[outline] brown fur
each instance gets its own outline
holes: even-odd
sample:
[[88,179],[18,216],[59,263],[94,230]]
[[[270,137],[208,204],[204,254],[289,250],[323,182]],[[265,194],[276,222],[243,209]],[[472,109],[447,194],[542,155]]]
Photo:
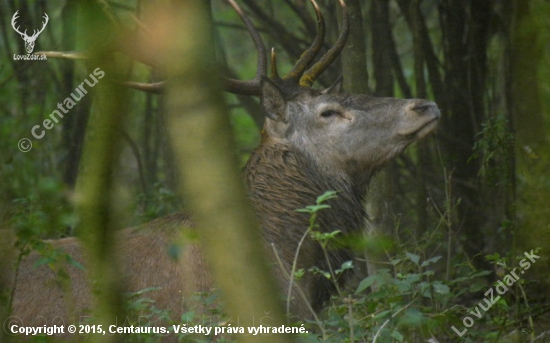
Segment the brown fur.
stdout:
[[[177,260],[168,254],[174,243],[182,239],[176,230],[181,227],[190,227],[191,223],[184,214],[175,214],[138,227],[124,230],[119,233],[118,238],[120,265],[126,281],[126,291],[136,292],[149,287],[158,287],[162,289],[149,292],[143,296],[154,299],[156,308],[169,310],[173,313],[181,313],[184,308],[184,300],[190,296],[197,290],[209,290],[211,286],[210,278],[197,247],[192,244],[186,244],[185,249],[181,250],[182,257]],[[86,272],[65,262],[62,267],[70,276],[70,286],[68,290],[49,266],[45,265],[35,268],[35,262],[42,257],[34,251],[29,257],[23,259],[19,268],[13,305],[13,315],[19,318],[27,325],[43,325],[45,320],[48,324],[55,318],[69,319],[73,323],[82,322],[81,316],[85,317],[90,315],[88,311],[92,306],[90,283],[86,276]],[[66,238],[47,242],[54,248],[59,248],[85,267],[87,259],[80,243],[77,238]],[[184,275],[194,275],[193,279],[184,277]]]

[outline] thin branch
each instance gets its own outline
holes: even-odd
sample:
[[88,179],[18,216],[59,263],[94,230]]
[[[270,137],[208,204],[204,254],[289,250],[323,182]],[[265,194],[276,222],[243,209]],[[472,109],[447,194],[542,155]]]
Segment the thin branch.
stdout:
[[270,32],[271,36],[281,44],[285,50],[289,52],[293,57],[298,57],[302,54],[302,50],[296,42],[302,41],[300,39],[286,29],[282,24],[275,20],[270,16],[265,13],[260,6],[255,0],[243,0],[246,4],[251,10],[258,19],[263,23],[265,28]]
[[143,194],[147,194],[147,187],[144,175],[144,169],[141,156],[137,145],[134,141],[125,130],[120,129],[119,131],[122,137],[128,144],[136,160],[138,167],[138,173],[142,189]]
[[298,1],[284,0],[287,4],[298,16],[302,21],[308,34],[312,35],[316,35],[316,26],[315,21],[311,15],[307,12],[305,1],[302,0]]

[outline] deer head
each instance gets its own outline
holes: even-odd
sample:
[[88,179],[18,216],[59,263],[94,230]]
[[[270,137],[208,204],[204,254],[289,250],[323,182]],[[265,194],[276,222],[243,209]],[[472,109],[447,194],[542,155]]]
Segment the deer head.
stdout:
[[327,174],[336,176],[344,174],[354,178],[357,183],[366,183],[374,172],[402,152],[410,144],[424,137],[435,129],[440,113],[435,103],[426,100],[410,99],[379,98],[366,95],[359,95],[324,93],[319,91],[302,89],[294,95],[290,96],[268,78],[261,83],[262,97],[262,106],[267,116],[264,133],[266,137],[292,146],[316,162]]
[[325,29],[323,17],[315,1],[311,0],[317,16],[317,35],[309,49],[304,53],[289,73],[282,77],[278,74],[275,54],[273,50],[271,56],[271,74],[269,79],[266,75],[267,56],[260,37],[246,17],[234,2],[229,0],[246,24],[258,50],[258,70],[255,78],[249,81],[227,80],[226,87],[229,92],[260,96],[262,107],[266,116],[266,123],[263,131],[264,141],[269,139],[284,143],[297,149],[313,160],[328,174],[352,176],[359,183],[366,183],[375,171],[399,154],[410,144],[426,136],[436,128],[440,113],[436,103],[419,99],[380,98],[367,95],[349,94],[338,94],[341,79],[328,89],[320,91],[310,88],[314,81],[336,58],[344,47],[349,31],[348,13],[344,2],[340,0],[343,12],[342,27],[339,38],[326,54],[321,57],[317,63],[309,67],[323,44]]
[[40,30],[33,30],[33,34],[29,37],[26,33],[26,29],[24,32],[19,31],[19,26],[16,27],[16,21],[18,18],[18,11],[16,11],[12,18],[11,24],[13,28],[16,32],[20,34],[25,43],[25,48],[28,54],[31,54],[34,48],[35,42],[39,35],[45,28],[49,20],[48,14],[44,13],[44,17],[45,21],[41,24],[44,24]]

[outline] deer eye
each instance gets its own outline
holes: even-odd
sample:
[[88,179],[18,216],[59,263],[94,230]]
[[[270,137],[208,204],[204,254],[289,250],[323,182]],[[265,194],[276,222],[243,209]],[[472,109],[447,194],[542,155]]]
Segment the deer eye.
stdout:
[[321,113],[321,116],[326,118],[329,117],[339,115],[339,112],[338,112],[334,110],[326,110]]

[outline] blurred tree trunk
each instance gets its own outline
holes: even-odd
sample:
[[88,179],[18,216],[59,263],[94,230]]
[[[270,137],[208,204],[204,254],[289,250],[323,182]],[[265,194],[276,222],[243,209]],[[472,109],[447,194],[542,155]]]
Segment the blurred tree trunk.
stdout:
[[[375,96],[381,96],[390,97],[394,95],[392,64],[391,58],[393,49],[391,27],[389,20],[389,0],[372,0],[370,9],[371,37],[371,45],[374,82],[375,80]],[[393,186],[395,167],[393,162],[383,168],[372,179],[368,190],[366,202],[368,218],[368,233],[375,236],[393,236],[395,221],[394,207],[395,190]],[[383,251],[369,251],[366,260],[379,261],[384,259]],[[368,270],[370,276],[376,274],[376,263],[368,263]],[[351,74],[358,78],[357,74]]]
[[[372,35],[371,45],[373,69],[373,73],[375,84],[374,96],[389,97],[394,96],[394,90],[392,66],[392,61],[391,57],[393,53],[392,36],[389,11],[389,0],[372,0],[370,9],[371,37]],[[367,212],[369,217],[368,224],[370,232],[379,235],[390,236],[394,234],[395,222],[394,204],[395,194],[395,190],[393,185],[395,169],[395,163],[393,162],[386,166],[375,175],[371,181],[367,195]],[[382,260],[383,252],[379,251],[370,254],[369,259],[378,260]],[[373,275],[376,270],[374,264],[369,264],[369,274]]]
[[[411,0],[408,9],[410,18],[409,22],[413,37],[414,75],[415,80],[416,98],[427,99],[428,97],[427,85],[424,74],[424,69],[426,58],[424,38],[422,33],[422,29],[424,22],[420,7],[420,0]],[[428,197],[426,177],[428,169],[431,165],[430,153],[428,143],[425,139],[417,143],[416,185],[416,206],[417,224],[415,236],[418,241],[428,227],[427,199]]]
[[[368,78],[366,54],[366,39],[362,25],[363,20],[362,11],[359,1],[352,0],[346,2],[350,16],[350,34],[345,48],[342,53],[342,60],[344,79],[344,88],[347,93],[366,94],[370,93],[368,86]],[[386,167],[371,180],[365,206],[369,217],[366,232],[371,237],[392,233],[393,217],[391,202],[393,195],[391,165]],[[376,95],[391,95],[393,88],[391,63],[388,66],[387,44],[383,43],[387,39],[390,28],[387,21],[388,16],[384,16],[384,11],[388,11],[388,0],[374,0],[371,6],[370,18],[372,34],[373,62],[374,76],[376,83]],[[365,249],[364,254],[366,262],[366,270],[359,269],[359,274],[375,275],[377,267],[375,261],[381,260],[382,252]]]
[[514,80],[512,94],[515,100],[513,104],[514,112],[514,123],[518,147],[528,146],[535,149],[543,145],[546,135],[540,98],[538,74],[539,66],[542,60],[544,47],[539,41],[540,33],[540,26],[536,22],[531,11],[532,0],[515,0],[514,5],[514,16],[512,25],[512,45],[510,67],[511,65],[511,79]]
[[[163,56],[171,82],[167,96],[168,127],[178,165],[180,186],[189,208],[195,217],[204,253],[216,283],[220,288],[229,315],[239,319],[239,326],[257,326],[261,318],[270,317],[269,325],[277,326],[285,323],[282,307],[277,298],[278,291],[272,279],[258,225],[251,207],[248,203],[235,155],[235,144],[231,134],[230,123],[219,87],[219,76],[216,72],[207,6],[200,0],[186,0],[164,5],[157,15],[162,18],[157,37],[159,56]],[[263,342],[289,342],[289,337],[284,335],[261,336]],[[237,335],[240,342],[250,342],[258,340],[252,335]],[[162,32],[179,32],[177,39]]]
[[347,42],[341,54],[343,71],[344,75],[343,82],[343,88],[348,93],[369,94],[366,52],[366,39],[362,25],[363,20],[361,7],[358,0],[350,0],[346,2],[348,10],[350,23],[350,31]]
[[392,72],[392,63],[391,58],[393,45],[391,44],[392,40],[391,26],[389,20],[389,0],[374,0],[371,2],[370,15],[370,19],[372,39],[371,49],[372,53],[373,73],[375,81],[375,90],[374,95],[379,96],[392,97],[394,94],[394,88]]
[[[62,145],[67,149],[67,154],[64,166],[64,181],[70,188],[74,187],[76,181],[82,150],[83,141],[85,136],[86,126],[91,103],[91,97],[84,97],[79,103],[63,121]],[[63,7],[61,15],[63,27],[62,36],[61,50],[68,51],[76,50],[76,32],[75,27],[77,27],[77,1],[73,0],[68,0]],[[74,91],[74,75],[75,65],[73,60],[59,60],[61,75],[61,94],[68,95]]]
[[[512,15],[509,19],[510,35],[510,54],[508,86],[508,108],[512,113],[513,125],[516,134],[515,139],[516,173],[518,177],[514,177],[514,204],[517,204],[517,227],[526,227],[530,230],[516,230],[521,249],[529,249],[536,246],[546,249],[550,240],[550,232],[547,225],[550,214],[550,207],[546,205],[541,207],[540,204],[547,204],[549,191],[548,181],[548,170],[550,166],[550,151],[548,139],[548,120],[544,116],[548,111],[549,100],[548,91],[544,92],[544,75],[548,75],[548,55],[547,46],[550,29],[547,20],[550,10],[544,2],[528,0],[517,0],[509,3],[507,8]],[[537,269],[546,274],[547,269],[537,264]],[[516,207],[511,207],[510,212],[515,216]]]
[[[101,50],[91,50],[92,57],[89,72],[99,69],[105,73],[102,79],[98,78],[98,82],[87,97],[93,97],[94,105],[90,115],[76,187],[76,198],[80,221],[77,233],[88,253],[89,279],[94,280],[93,293],[95,297],[94,318],[97,324],[102,324],[104,329],[116,322],[116,318],[125,318],[123,306],[123,286],[122,277],[117,264],[115,230],[119,227],[115,206],[120,205],[113,191],[115,189],[114,170],[119,158],[121,142],[118,130],[129,108],[125,90],[119,83],[122,78],[122,67],[111,54]],[[112,28],[96,3],[85,2],[80,8],[85,42],[84,46],[97,47]],[[125,337],[121,335],[91,335],[91,342],[121,342]]]
[[[115,214],[115,205],[117,201],[112,191],[114,187],[113,173],[118,157],[121,143],[119,139],[120,134],[113,128],[119,127],[124,114],[129,109],[124,102],[123,91],[120,86],[109,84],[109,78],[114,76],[116,72],[113,66],[98,64],[106,75],[93,89],[96,91],[93,110],[90,116],[89,127],[85,141],[83,155],[78,177],[76,189],[77,197],[77,206],[80,216],[80,224],[76,233],[82,240],[89,254],[90,279],[95,281],[93,293],[96,297],[96,305],[94,315],[98,319],[97,324],[103,324],[104,329],[113,324],[113,318],[124,318],[123,311],[122,294],[123,290],[121,274],[116,263],[115,232],[118,227]],[[91,335],[93,342],[116,342],[121,340],[123,336],[115,335],[109,336]]]

